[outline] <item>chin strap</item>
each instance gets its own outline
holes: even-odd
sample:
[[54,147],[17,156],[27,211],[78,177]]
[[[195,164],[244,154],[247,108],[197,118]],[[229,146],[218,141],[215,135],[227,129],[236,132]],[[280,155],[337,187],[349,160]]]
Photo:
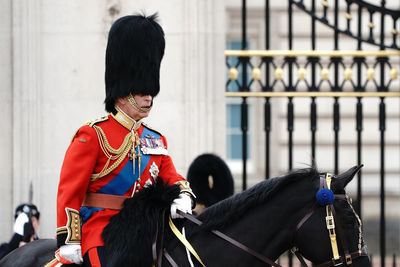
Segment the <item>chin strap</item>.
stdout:
[[130,94],[127,99],[133,108],[134,108],[140,112],[145,113],[149,112],[151,110],[152,106],[151,106],[147,108],[143,108],[138,105],[132,94]]

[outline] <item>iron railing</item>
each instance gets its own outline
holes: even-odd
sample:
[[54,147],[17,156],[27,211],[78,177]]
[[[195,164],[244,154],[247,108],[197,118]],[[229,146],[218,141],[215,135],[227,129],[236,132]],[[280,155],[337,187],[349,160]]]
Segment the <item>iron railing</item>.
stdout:
[[[357,98],[356,109],[357,163],[362,164],[364,106],[363,99],[369,97],[379,98],[379,117],[380,175],[380,266],[385,267],[386,255],[385,190],[385,160],[386,98],[400,98],[399,84],[395,82],[399,76],[398,62],[400,55],[398,27],[399,23],[400,11],[386,8],[386,1],[381,1],[380,7],[363,1],[346,0],[320,1],[322,7],[317,7],[317,1],[288,0],[288,50],[271,50],[270,21],[270,0],[265,0],[265,50],[247,50],[247,9],[246,0],[242,0],[242,49],[225,51],[228,78],[226,84],[226,96],[241,98],[242,164],[242,188],[247,189],[247,156],[248,110],[248,97],[264,97],[265,163],[265,176],[270,177],[270,144],[272,127],[271,122],[271,97],[287,97],[288,167],[290,171],[293,167],[294,97],[305,97],[310,99],[310,142],[312,158],[317,159],[316,142],[317,126],[317,97],[333,97],[334,164],[334,172],[339,173],[339,137],[341,117],[339,99],[343,97]],[[310,17],[310,50],[300,51],[293,49],[294,8]],[[316,24],[321,23],[332,29],[333,51],[317,50]],[[354,39],[356,50],[340,50],[339,35],[345,35]],[[361,216],[362,198],[362,171],[357,176],[357,211]],[[363,51],[363,44],[376,46],[380,49],[376,51]],[[233,83],[240,90],[232,92],[228,90]],[[345,24],[340,18],[341,10],[345,10]],[[393,255],[392,266],[396,266],[396,255]],[[368,27],[368,35],[363,34],[364,27]],[[366,13],[369,19],[367,23],[363,22]],[[387,27],[387,21],[392,21],[391,26]],[[293,264],[289,256],[289,267]],[[375,23],[377,16],[380,23]],[[333,7],[328,5],[333,2]]]

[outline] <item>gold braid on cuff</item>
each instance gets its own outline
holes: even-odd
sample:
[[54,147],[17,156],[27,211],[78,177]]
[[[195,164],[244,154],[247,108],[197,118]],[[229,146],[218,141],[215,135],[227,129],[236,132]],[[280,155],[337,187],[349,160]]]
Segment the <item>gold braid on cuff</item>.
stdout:
[[195,202],[196,197],[192,190],[188,181],[184,180],[183,181],[179,181],[175,183],[180,187],[180,193],[185,193],[189,195],[192,199],[193,202]]
[[81,242],[81,220],[79,212],[77,210],[69,208],[65,208],[65,209],[67,216],[67,223],[66,227],[67,231],[67,237],[65,241],[65,244],[80,244]]

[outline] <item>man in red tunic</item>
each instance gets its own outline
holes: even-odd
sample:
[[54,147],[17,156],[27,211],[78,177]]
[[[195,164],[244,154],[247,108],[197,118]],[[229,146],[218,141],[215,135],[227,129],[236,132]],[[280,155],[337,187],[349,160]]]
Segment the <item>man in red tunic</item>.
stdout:
[[167,140],[163,135],[144,124],[141,120],[148,116],[152,107],[154,98],[159,92],[159,70],[165,47],[164,32],[157,22],[156,14],[151,16],[135,15],[122,17],[116,21],[110,29],[106,53],[106,64],[105,77],[106,91],[105,108],[109,115],[88,123],[78,129],[66,153],[61,172],[57,200],[57,242],[59,247],[54,263],[70,264],[74,263],[89,266],[104,266],[106,261],[102,255],[104,243],[101,235],[104,228],[109,222],[110,218],[118,213],[125,199],[131,197],[145,186],[155,183],[156,179],[161,179],[166,183],[171,185],[179,183],[181,193],[171,206],[171,216],[175,218],[179,217],[175,210],[191,213],[193,197],[189,184],[176,170],[167,149]]

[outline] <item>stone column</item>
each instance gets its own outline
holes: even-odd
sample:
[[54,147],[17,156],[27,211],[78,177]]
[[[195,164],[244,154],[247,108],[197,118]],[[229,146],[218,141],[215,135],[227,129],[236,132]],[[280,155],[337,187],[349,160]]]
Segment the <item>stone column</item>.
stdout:
[[13,109],[13,171],[13,197],[12,201],[14,207],[21,202],[28,202],[32,201],[39,206],[40,195],[41,187],[36,185],[40,184],[41,144],[42,140],[41,113],[41,94],[42,82],[41,61],[41,0],[31,0],[27,1],[19,0],[12,0],[12,24],[13,42],[12,46],[13,84],[13,95],[12,99]]
[[0,99],[1,115],[0,142],[1,153],[0,156],[0,191],[2,195],[0,209],[0,225],[2,226],[0,229],[0,243],[8,240],[11,236],[11,225],[13,219],[12,215],[13,211],[12,198],[13,200],[12,181],[13,176],[12,169],[13,155],[12,151],[13,135],[13,128],[12,99],[13,95],[12,80],[12,42],[11,38],[12,32],[12,28],[11,23],[12,19],[11,12],[12,0],[0,0],[0,60],[1,64],[0,69]]

